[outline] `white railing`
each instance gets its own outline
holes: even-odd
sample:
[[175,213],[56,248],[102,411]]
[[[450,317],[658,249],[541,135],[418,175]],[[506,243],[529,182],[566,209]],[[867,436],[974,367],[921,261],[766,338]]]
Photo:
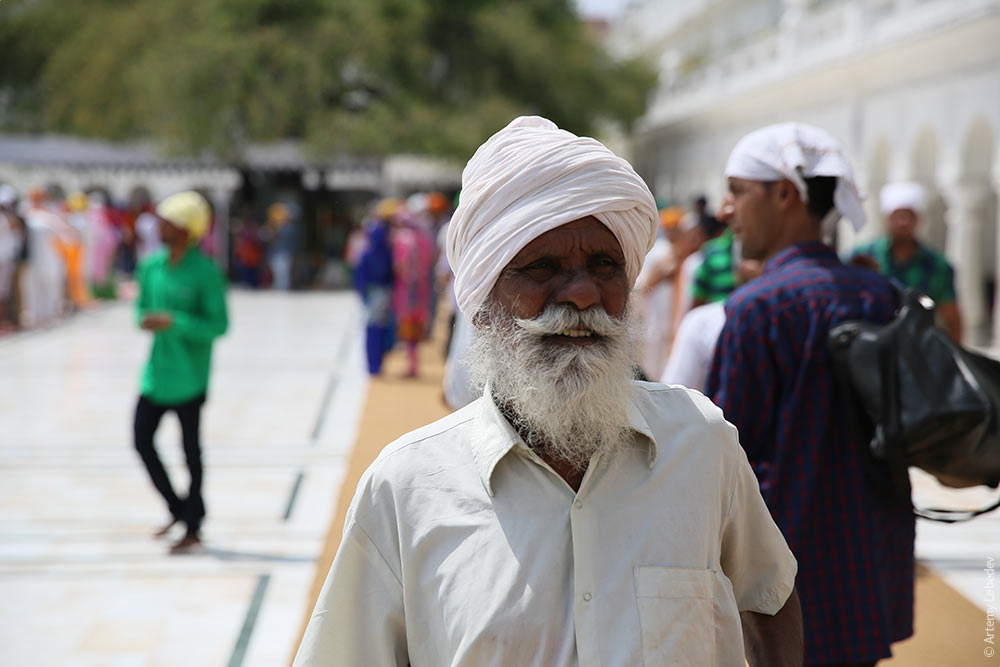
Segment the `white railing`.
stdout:
[[799,69],[833,61],[864,49],[877,47],[899,39],[950,24],[954,25],[973,20],[992,12],[1000,12],[1000,0],[842,0],[824,4],[753,38],[747,43],[731,49],[699,54],[697,67],[691,67],[692,60],[683,54],[673,60],[675,70],[662,73],[660,86],[655,93],[651,109],[652,117],[668,113],[671,107],[689,108],[692,98],[701,98],[707,91],[719,88],[748,87],[755,83],[789,74]]

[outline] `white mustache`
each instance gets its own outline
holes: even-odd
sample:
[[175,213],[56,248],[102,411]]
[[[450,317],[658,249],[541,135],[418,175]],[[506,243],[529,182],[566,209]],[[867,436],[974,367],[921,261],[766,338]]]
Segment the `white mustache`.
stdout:
[[600,307],[593,307],[582,311],[568,305],[554,305],[548,307],[535,318],[528,319],[516,318],[515,323],[527,333],[539,336],[563,334],[568,331],[588,331],[601,336],[611,336],[621,333],[627,326],[627,320],[613,317]]

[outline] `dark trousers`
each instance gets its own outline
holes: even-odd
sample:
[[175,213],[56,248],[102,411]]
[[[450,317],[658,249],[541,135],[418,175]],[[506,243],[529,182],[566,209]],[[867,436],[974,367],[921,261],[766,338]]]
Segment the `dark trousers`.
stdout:
[[[135,446],[149,474],[154,486],[164,499],[173,518],[185,522],[189,534],[198,534],[205,511],[201,491],[203,472],[200,445],[200,423],[201,409],[205,399],[203,395],[183,403],[167,405],[156,403],[144,396],[140,396],[136,410],[134,422]],[[190,487],[186,499],[181,499],[173,489],[166,471],[155,449],[154,436],[162,417],[171,410],[178,416],[181,425],[183,446],[190,478]]]

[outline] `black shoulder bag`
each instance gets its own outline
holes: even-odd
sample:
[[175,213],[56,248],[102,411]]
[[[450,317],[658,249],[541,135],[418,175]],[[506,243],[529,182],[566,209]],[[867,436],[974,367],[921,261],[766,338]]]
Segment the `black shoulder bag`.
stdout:
[[[902,305],[895,319],[884,326],[862,321],[845,322],[832,329],[827,340],[837,378],[843,390],[856,431],[873,433],[868,452],[877,463],[886,465],[898,496],[911,504],[908,466],[915,466],[935,476],[944,485],[957,488],[985,485],[995,488],[1000,484],[1000,362],[957,346],[934,322],[934,301],[916,290],[906,289],[902,294]],[[1000,500],[988,507],[970,511],[924,508],[912,508],[916,516],[949,523],[969,519],[1000,507]],[[869,428],[863,430],[858,422],[867,420]]]

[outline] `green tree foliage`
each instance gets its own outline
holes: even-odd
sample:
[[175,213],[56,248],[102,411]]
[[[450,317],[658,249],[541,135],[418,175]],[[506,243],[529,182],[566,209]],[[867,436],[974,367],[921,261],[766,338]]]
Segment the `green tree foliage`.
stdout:
[[247,142],[297,137],[319,154],[342,152],[378,154],[403,150],[466,157],[483,139],[521,113],[538,113],[577,133],[590,134],[601,120],[631,124],[642,112],[655,77],[650,67],[639,61],[614,61],[607,55],[564,0],[8,0],[0,4],[0,123],[8,130],[53,131],[116,139],[157,138],[179,151],[206,151],[235,160]]

